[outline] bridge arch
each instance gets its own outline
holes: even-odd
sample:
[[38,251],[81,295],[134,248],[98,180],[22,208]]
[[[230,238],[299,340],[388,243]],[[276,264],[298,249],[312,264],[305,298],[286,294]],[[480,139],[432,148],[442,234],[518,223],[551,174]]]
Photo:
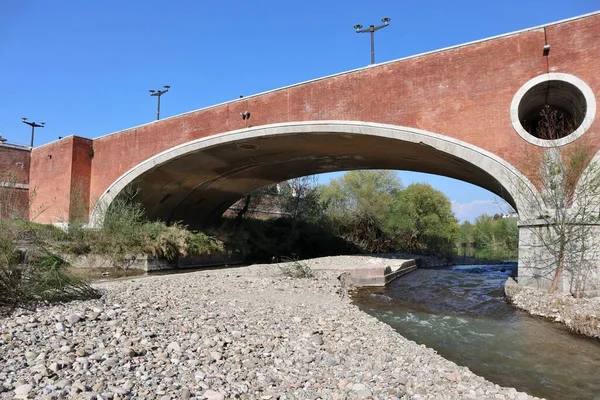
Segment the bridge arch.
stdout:
[[122,175],[105,190],[94,207],[90,219],[90,226],[100,226],[111,203],[129,184],[140,189],[140,198],[151,218],[163,219],[167,222],[181,220],[192,226],[201,225],[219,216],[232,204],[245,194],[265,185],[310,174],[356,169],[390,169],[426,172],[454,178],[480,186],[502,197],[518,211],[521,221],[535,216],[527,208],[533,198],[541,202],[539,194],[526,176],[500,157],[473,145],[447,136],[415,128],[360,121],[308,121],[283,123],[246,128],[191,141],[164,151],[140,163]]

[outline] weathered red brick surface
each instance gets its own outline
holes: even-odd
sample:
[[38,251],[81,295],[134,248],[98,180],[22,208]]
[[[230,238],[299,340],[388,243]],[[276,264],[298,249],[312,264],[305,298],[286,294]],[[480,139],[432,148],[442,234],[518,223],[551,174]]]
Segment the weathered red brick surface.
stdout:
[[30,149],[24,147],[0,144],[0,218],[9,218],[16,217],[28,219],[29,203],[28,191],[30,167]]

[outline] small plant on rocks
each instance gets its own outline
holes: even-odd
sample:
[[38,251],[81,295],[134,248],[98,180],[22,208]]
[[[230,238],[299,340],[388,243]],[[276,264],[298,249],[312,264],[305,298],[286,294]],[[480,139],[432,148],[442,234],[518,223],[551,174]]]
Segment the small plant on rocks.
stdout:
[[313,270],[309,267],[307,263],[300,260],[284,258],[285,265],[278,265],[283,275],[294,278],[312,278],[315,276]]

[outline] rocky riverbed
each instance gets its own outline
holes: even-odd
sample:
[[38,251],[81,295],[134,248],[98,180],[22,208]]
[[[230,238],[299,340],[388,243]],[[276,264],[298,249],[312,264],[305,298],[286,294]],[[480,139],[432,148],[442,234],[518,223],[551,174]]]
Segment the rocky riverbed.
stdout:
[[[500,387],[437,355],[435,351],[403,338],[387,325],[364,313],[352,305],[334,270],[316,271],[316,278],[304,279],[285,277],[277,265],[258,265],[249,267],[130,279],[98,284],[104,295],[101,299],[44,307],[34,311],[20,312],[0,320],[0,398],[163,399],[347,399],[362,398],[385,399],[527,399],[531,397],[514,389]],[[333,258],[313,262],[317,264],[341,262]]]
[[586,298],[575,298],[569,294],[565,293],[558,293],[550,294],[546,291],[520,286],[513,280],[509,279],[505,285],[505,293],[507,298],[514,306],[527,312],[532,315],[539,316],[564,324],[568,328],[575,332],[583,335],[600,339],[600,297]]

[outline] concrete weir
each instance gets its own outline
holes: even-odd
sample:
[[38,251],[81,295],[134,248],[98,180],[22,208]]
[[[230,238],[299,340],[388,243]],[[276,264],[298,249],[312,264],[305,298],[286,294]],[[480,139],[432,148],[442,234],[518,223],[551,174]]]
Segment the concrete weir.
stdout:
[[[397,259],[378,256],[334,256],[303,260],[313,271],[324,270],[337,271],[345,283],[354,286],[360,286],[383,287],[393,280],[416,269],[418,262],[414,259]],[[210,255],[185,257],[171,262],[145,255],[132,256],[122,260],[114,261],[102,256],[88,255],[73,257],[65,257],[74,268],[90,268],[95,269],[118,268],[152,272],[181,269],[204,268],[231,265],[239,265],[245,263],[242,258],[232,258],[220,253],[215,253]]]
[[[345,282],[355,286],[368,287],[381,287],[386,285],[397,278],[413,271],[417,268],[417,263],[415,259],[396,259],[362,256],[341,256],[336,258],[338,262],[328,262],[328,258],[315,259],[310,263],[310,267],[314,270],[332,270],[340,272],[340,279],[344,279]],[[349,263],[340,262],[347,257]]]

